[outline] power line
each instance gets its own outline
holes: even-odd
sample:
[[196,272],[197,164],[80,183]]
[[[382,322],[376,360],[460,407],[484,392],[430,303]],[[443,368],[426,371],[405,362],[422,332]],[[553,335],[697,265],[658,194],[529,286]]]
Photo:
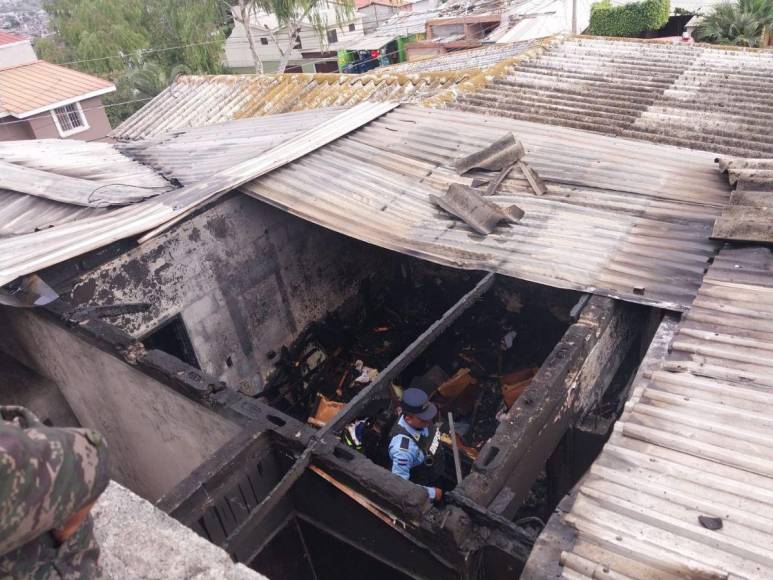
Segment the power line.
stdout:
[[137,49],[136,51],[127,53],[121,53],[114,55],[89,59],[78,60],[61,63],[54,63],[62,66],[76,64],[114,59],[121,58],[125,58],[133,54],[137,54],[141,55],[159,52],[163,52],[196,46],[206,45],[224,42],[220,40],[213,40],[196,43],[190,43],[176,46],[159,48]]

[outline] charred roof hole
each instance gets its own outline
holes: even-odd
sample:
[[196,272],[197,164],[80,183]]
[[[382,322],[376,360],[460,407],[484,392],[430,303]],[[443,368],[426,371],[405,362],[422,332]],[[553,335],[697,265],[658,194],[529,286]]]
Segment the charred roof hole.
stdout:
[[[451,489],[457,485],[452,449],[456,443],[462,476],[467,476],[504,416],[528,387],[540,367],[561,340],[576,313],[580,294],[501,278],[483,296],[467,305],[465,311],[411,360],[352,414],[352,421],[335,429],[345,446],[334,448],[338,457],[347,449],[361,453],[383,468],[390,469],[389,442],[399,415],[399,400],[405,388],[422,388],[438,408],[439,443],[445,458],[435,467],[440,488]],[[360,393],[378,380],[379,375],[481,280],[482,274],[441,267],[403,256],[388,273],[365,280],[354,297],[306,328],[293,343],[280,347],[265,387],[259,396],[274,408],[316,428],[324,428]],[[490,448],[485,464],[492,462],[499,448]]]
[[192,344],[186,327],[180,315],[176,315],[168,321],[157,328],[143,338],[142,342],[146,349],[151,350],[155,349],[160,350],[176,357],[182,361],[200,369],[200,365]]

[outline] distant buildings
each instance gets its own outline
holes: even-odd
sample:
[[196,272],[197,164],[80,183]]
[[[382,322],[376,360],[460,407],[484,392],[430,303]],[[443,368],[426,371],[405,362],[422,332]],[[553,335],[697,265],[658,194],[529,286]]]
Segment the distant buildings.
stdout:
[[0,141],[51,138],[97,140],[106,137],[111,129],[101,99],[102,95],[115,91],[115,86],[106,80],[38,59],[29,38],[0,31]]
[[[310,19],[306,18],[299,24],[299,31],[292,48],[286,72],[338,72],[338,45],[344,44],[364,38],[363,17],[357,11],[350,17],[339,22],[336,17],[335,3],[330,2],[320,15],[327,24],[326,33],[322,39]],[[280,49],[285,50],[289,42],[289,32],[287,28],[279,25],[275,15],[258,12],[252,12],[250,19],[250,25],[257,53],[262,62],[264,73],[276,72],[282,58]],[[238,7],[233,7],[234,29],[225,44],[225,63],[233,72],[252,73],[255,69],[255,63],[249,44],[246,30]]]

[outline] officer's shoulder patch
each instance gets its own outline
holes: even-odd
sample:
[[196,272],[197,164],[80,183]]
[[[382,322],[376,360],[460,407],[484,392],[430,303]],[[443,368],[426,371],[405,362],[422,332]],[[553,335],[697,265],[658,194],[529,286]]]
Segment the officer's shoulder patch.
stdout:
[[408,437],[404,436],[403,435],[400,444],[400,448],[404,450],[408,450],[410,445],[410,441]]

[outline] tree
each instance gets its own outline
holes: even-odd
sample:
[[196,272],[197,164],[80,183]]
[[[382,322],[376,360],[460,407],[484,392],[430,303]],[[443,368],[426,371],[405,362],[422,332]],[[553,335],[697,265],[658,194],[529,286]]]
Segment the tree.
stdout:
[[164,73],[156,78],[173,79],[172,71],[180,64],[195,74],[214,74],[222,72],[222,48],[230,18],[228,12],[220,0],[45,0],[44,7],[49,14],[53,35],[39,40],[35,45],[40,57],[58,63],[66,63],[74,68],[110,79],[117,85],[117,91],[104,98],[110,120],[115,125],[142,106],[141,96],[131,74],[150,65],[163,69]]
[[263,74],[263,65],[258,52],[256,46],[252,30],[252,15],[254,12],[253,7],[249,5],[248,0],[239,0],[238,9],[238,16],[234,15],[244,27],[248,42],[249,48],[255,64],[255,74]]
[[[255,13],[263,13],[274,15],[278,23],[278,30],[266,30],[282,56],[277,71],[282,74],[285,70],[299,34],[303,26],[310,24],[323,45],[327,43],[328,17],[332,3],[336,26],[340,25],[353,16],[355,10],[353,0],[340,0],[330,3],[326,0],[244,0],[248,8]],[[252,32],[249,27],[245,26],[248,39],[253,50]],[[280,31],[286,34],[286,38],[281,38],[276,35]]]
[[773,0],[739,0],[735,3],[725,2],[717,5],[703,19],[697,30],[697,39],[716,43],[752,47],[757,47],[765,44],[773,26]]

